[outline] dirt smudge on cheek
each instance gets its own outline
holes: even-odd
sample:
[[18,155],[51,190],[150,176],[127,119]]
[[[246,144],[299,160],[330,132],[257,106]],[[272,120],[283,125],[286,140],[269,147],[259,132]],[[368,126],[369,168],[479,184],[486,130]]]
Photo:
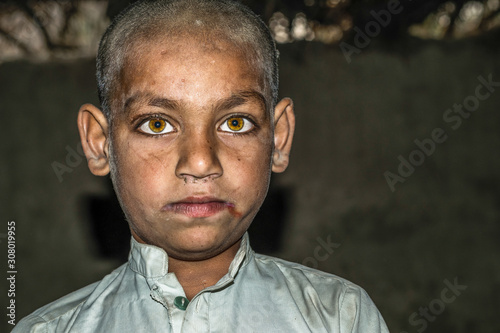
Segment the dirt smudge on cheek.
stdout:
[[232,205],[228,206],[229,213],[233,216],[237,218],[240,218],[242,215],[242,213],[236,210],[237,209],[233,206],[235,205]]
[[145,164],[152,172],[155,176],[156,177],[163,178],[162,174],[165,170],[169,170],[168,169],[166,165],[166,161],[163,161],[161,157],[156,153],[150,153],[146,156],[148,157],[143,158]]
[[160,165],[163,164],[163,163],[159,156],[155,153],[150,153],[148,156],[148,160],[156,160]]
[[131,171],[136,176],[140,175],[144,176],[146,172],[151,174],[149,175],[157,175],[163,168],[162,161],[158,154],[144,151],[134,145],[127,143],[127,148],[128,148],[123,157],[132,170]]

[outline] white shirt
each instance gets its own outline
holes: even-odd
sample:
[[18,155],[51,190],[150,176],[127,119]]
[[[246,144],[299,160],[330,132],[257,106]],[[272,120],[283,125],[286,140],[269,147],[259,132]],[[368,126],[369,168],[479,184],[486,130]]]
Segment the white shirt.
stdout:
[[345,279],[294,263],[255,253],[250,247],[247,234],[245,234],[240,247],[230,266],[228,273],[215,285],[204,289],[188,303],[184,292],[174,273],[168,273],[168,256],[164,250],[156,246],[141,244],[132,239],[129,261],[115,270],[100,281],[74,292],[39,309],[19,322],[12,332],[104,332],[108,333],[141,332],[288,332],[332,332],[389,333],[387,327],[377,308],[363,289]]

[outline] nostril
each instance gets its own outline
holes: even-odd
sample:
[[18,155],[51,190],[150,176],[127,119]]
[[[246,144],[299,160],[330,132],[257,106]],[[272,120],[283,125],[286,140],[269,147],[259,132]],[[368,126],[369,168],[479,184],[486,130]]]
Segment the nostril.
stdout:
[[192,184],[205,183],[218,177],[215,176],[217,175],[209,175],[205,177],[197,177],[189,175],[182,175],[183,179],[185,184]]

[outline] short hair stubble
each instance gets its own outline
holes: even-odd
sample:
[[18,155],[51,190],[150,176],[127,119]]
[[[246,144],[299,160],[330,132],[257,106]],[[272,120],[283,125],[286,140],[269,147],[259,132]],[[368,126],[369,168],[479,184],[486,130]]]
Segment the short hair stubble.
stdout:
[[254,67],[261,72],[265,91],[266,106],[271,114],[277,102],[278,94],[278,52],[270,31],[262,20],[248,8],[236,1],[228,0],[148,0],[135,2],[115,18],[102,37],[99,47],[97,58],[97,74],[98,92],[102,110],[112,126],[111,121],[114,111],[113,95],[120,83],[120,74],[124,66],[128,53],[134,53],[133,47],[138,43],[161,37],[200,36],[226,41],[240,48]]

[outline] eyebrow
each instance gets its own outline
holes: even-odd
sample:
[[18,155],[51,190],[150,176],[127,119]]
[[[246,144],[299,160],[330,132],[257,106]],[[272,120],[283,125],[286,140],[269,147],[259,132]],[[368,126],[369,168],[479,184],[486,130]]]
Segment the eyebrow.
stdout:
[[[224,110],[228,110],[244,104],[248,102],[249,100],[253,99],[257,100],[264,110],[265,112],[267,109],[267,105],[266,101],[264,97],[260,92],[253,90],[247,91],[241,91],[232,95],[227,98],[217,102],[214,107],[214,111]],[[267,119],[267,111],[266,114]]]
[[[267,110],[267,104],[264,96],[260,92],[253,90],[241,91],[236,93],[225,99],[216,102],[213,108],[214,111],[228,110],[244,104],[253,99],[259,103],[265,111]],[[125,114],[129,114],[131,110],[132,105],[142,103],[152,106],[173,110],[182,108],[178,101],[163,97],[157,97],[149,93],[141,93],[139,92],[127,98],[124,104],[124,108]],[[268,114],[265,112],[267,119]]]
[[140,103],[144,103],[150,106],[154,106],[166,109],[179,109],[179,103],[174,100],[162,97],[156,97],[151,94],[147,93],[137,93],[127,98],[124,104],[124,108],[125,114],[129,114],[132,105]]

